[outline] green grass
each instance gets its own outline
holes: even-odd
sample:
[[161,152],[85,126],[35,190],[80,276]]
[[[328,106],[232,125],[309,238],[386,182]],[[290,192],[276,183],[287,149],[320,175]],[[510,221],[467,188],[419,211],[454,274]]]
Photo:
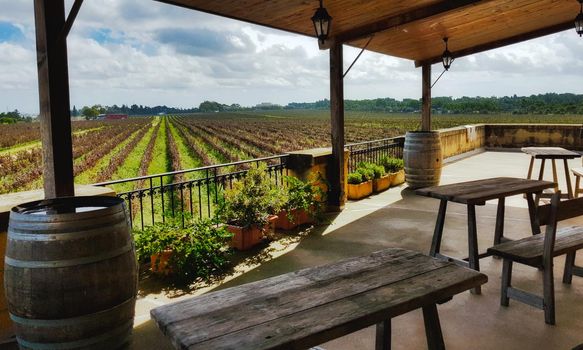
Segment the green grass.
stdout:
[[[171,160],[169,156],[166,144],[167,140],[166,129],[166,124],[162,118],[160,121],[162,123],[159,129],[157,138],[153,148],[153,155],[152,160],[148,168],[148,174],[158,174],[168,172],[170,172],[172,168]],[[168,183],[171,179],[170,175],[163,178],[164,183]],[[159,180],[157,184],[159,185]]]
[[[154,121],[151,125],[148,131],[136,146],[117,170],[112,179],[111,180],[132,178],[133,177],[137,177],[143,157],[151,136],[157,123]],[[134,189],[135,182],[130,182],[112,186],[117,193],[129,191]]]
[[112,149],[109,153],[99,160],[92,168],[85,171],[75,177],[75,183],[86,184],[95,183],[95,179],[98,173],[105,167],[107,167],[111,159],[124,148],[127,144],[131,142],[134,137],[136,137],[140,130],[137,130],[133,133],[125,140]]
[[[178,150],[180,157],[181,165],[183,169],[191,169],[203,166],[202,162],[190,149],[185,141],[178,132],[176,128],[171,121],[168,125]],[[190,174],[186,173],[186,178],[194,178],[194,174]]]

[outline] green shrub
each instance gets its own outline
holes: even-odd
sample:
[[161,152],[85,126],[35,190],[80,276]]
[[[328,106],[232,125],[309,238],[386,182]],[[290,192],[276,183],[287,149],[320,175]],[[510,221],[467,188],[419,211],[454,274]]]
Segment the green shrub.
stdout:
[[357,164],[357,169],[362,168],[368,169],[373,172],[373,177],[374,179],[378,179],[385,175],[387,173],[382,165],[366,162],[361,162]]
[[347,180],[349,184],[359,184],[363,182],[364,182],[362,174],[358,172],[353,172],[355,173],[349,173],[348,176]]
[[372,180],[374,177],[374,170],[373,170],[369,168],[362,167],[356,169],[356,172],[360,173],[362,176],[363,182]]
[[216,220],[206,219],[187,222],[184,229],[180,220],[169,220],[164,223],[158,223],[141,230],[134,230],[134,237],[137,257],[140,262],[149,262],[152,255],[158,254],[166,250],[172,251],[168,266],[172,272],[171,276],[175,279],[183,280],[208,279],[218,272],[222,271],[229,262],[229,257],[231,250],[228,245],[232,235],[225,227],[217,224]]
[[302,209],[309,213],[314,217],[318,218],[321,214],[323,209],[323,205],[325,201],[325,192],[320,187],[313,184],[315,182],[323,181],[319,173],[320,178],[314,181],[304,181],[292,176],[286,176],[285,179],[286,184],[285,193],[286,202],[284,204],[282,208],[287,211],[288,220],[293,221],[292,209]]
[[389,157],[383,157],[380,162],[383,167],[384,167],[386,172],[389,173],[394,173],[399,171],[403,169],[404,167],[404,161],[401,159]]
[[265,164],[261,164],[259,167],[250,169],[247,173],[241,180],[234,183],[233,188],[225,191],[224,199],[220,205],[219,216],[225,222],[243,227],[248,227],[252,225],[256,225],[262,227],[267,224],[268,216],[279,212],[287,200],[282,190],[273,185],[267,173]]

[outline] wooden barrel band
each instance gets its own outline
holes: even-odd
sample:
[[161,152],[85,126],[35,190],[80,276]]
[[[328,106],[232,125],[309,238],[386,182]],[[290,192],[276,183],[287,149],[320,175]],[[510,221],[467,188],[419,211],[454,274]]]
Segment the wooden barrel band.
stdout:
[[54,350],[77,349],[81,348],[86,349],[114,349],[127,342],[130,340],[131,332],[133,325],[133,319],[107,332],[94,337],[86,338],[80,340],[60,343],[38,343],[25,340],[17,336],[18,343],[26,348],[38,350]]
[[111,315],[117,315],[121,313],[126,309],[134,307],[135,302],[135,298],[133,297],[111,308],[97,312],[76,317],[61,319],[47,319],[49,320],[27,318],[15,315],[10,312],[10,317],[12,321],[18,324],[29,326],[42,327],[54,327],[59,328],[67,326],[76,325],[80,326],[87,324],[99,322]]
[[7,256],[5,258],[5,264],[13,267],[22,268],[29,268],[33,269],[38,268],[58,268],[89,264],[113,258],[128,252],[132,250],[134,244],[130,243],[117,249],[100,254],[81,258],[73,259],[49,261],[29,261],[14,259]]
[[[30,233],[30,230],[23,230],[23,231],[12,229],[9,232],[9,239],[21,241],[27,241],[44,242],[57,241],[70,240],[82,238],[90,238],[106,234],[110,234],[118,229],[122,230],[128,227],[124,219],[117,222],[111,222],[112,226],[106,227],[101,226],[93,229],[85,230],[80,233],[79,231],[71,232],[53,232],[49,233],[45,232],[39,233]],[[69,228],[70,231],[73,228]]]

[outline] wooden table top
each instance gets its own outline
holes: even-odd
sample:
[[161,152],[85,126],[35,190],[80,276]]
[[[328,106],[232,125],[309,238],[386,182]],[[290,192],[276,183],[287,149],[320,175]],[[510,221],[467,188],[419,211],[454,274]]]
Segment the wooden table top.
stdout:
[[573,159],[581,157],[582,154],[559,147],[522,147],[521,151],[532,156],[533,157],[539,159]]
[[466,204],[483,205],[486,201],[519,194],[540,192],[545,189],[554,187],[554,182],[518,178],[504,177],[486,179],[445,185],[422,188],[415,191],[416,194],[429,197],[461,203]]
[[478,272],[435,259],[417,252],[395,248],[391,248],[362,257],[348,259],[333,264],[310,268],[210,293],[153,309],[150,313],[164,334],[168,336],[177,349],[233,349],[246,350],[308,348],[421,307],[430,305],[487,282],[487,276]]

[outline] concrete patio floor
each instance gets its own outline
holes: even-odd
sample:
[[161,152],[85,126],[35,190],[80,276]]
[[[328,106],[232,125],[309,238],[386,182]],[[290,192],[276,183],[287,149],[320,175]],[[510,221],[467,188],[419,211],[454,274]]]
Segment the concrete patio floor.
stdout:
[[[403,185],[357,202],[349,202],[343,212],[330,218],[330,224],[316,227],[308,235],[275,258],[222,284],[219,288],[225,288],[273,276],[307,267],[329,263],[349,257],[362,255],[388,247],[401,247],[428,253],[439,204],[438,200],[416,196]],[[557,326],[545,325],[542,311],[512,300],[507,308],[499,306],[502,261],[488,257],[480,261],[482,271],[489,276],[489,282],[482,287],[482,295],[473,295],[467,292],[458,295],[451,301],[438,307],[447,349],[571,349],[583,342],[583,280],[575,277],[572,285],[563,285],[560,280],[564,263],[564,257],[557,258],[555,268]],[[483,152],[449,163],[443,169],[442,184],[500,176],[525,177],[530,159],[523,153],[501,152]],[[146,293],[138,299],[132,349],[172,349],[171,345],[149,318],[149,310],[158,305],[176,301],[189,296],[171,297],[166,292]],[[448,206],[442,252],[462,258],[467,255],[467,235],[466,208],[462,205],[452,204]],[[422,312],[418,310],[393,319],[393,349],[426,349]],[[519,195],[506,200],[505,236],[517,238],[528,235],[530,229],[525,200]],[[371,327],[321,345],[325,350],[374,349],[374,328]],[[484,206],[477,208],[479,246],[481,253],[492,244],[497,203],[489,202]],[[542,292],[542,274],[536,269],[518,265],[513,276],[515,286],[538,292]],[[559,169],[560,181],[565,182],[561,163]],[[583,217],[568,223],[583,225]],[[575,160],[569,164],[573,167],[582,165],[580,160]],[[578,265],[583,265],[583,256],[577,256]],[[547,174],[551,174],[549,164]]]

